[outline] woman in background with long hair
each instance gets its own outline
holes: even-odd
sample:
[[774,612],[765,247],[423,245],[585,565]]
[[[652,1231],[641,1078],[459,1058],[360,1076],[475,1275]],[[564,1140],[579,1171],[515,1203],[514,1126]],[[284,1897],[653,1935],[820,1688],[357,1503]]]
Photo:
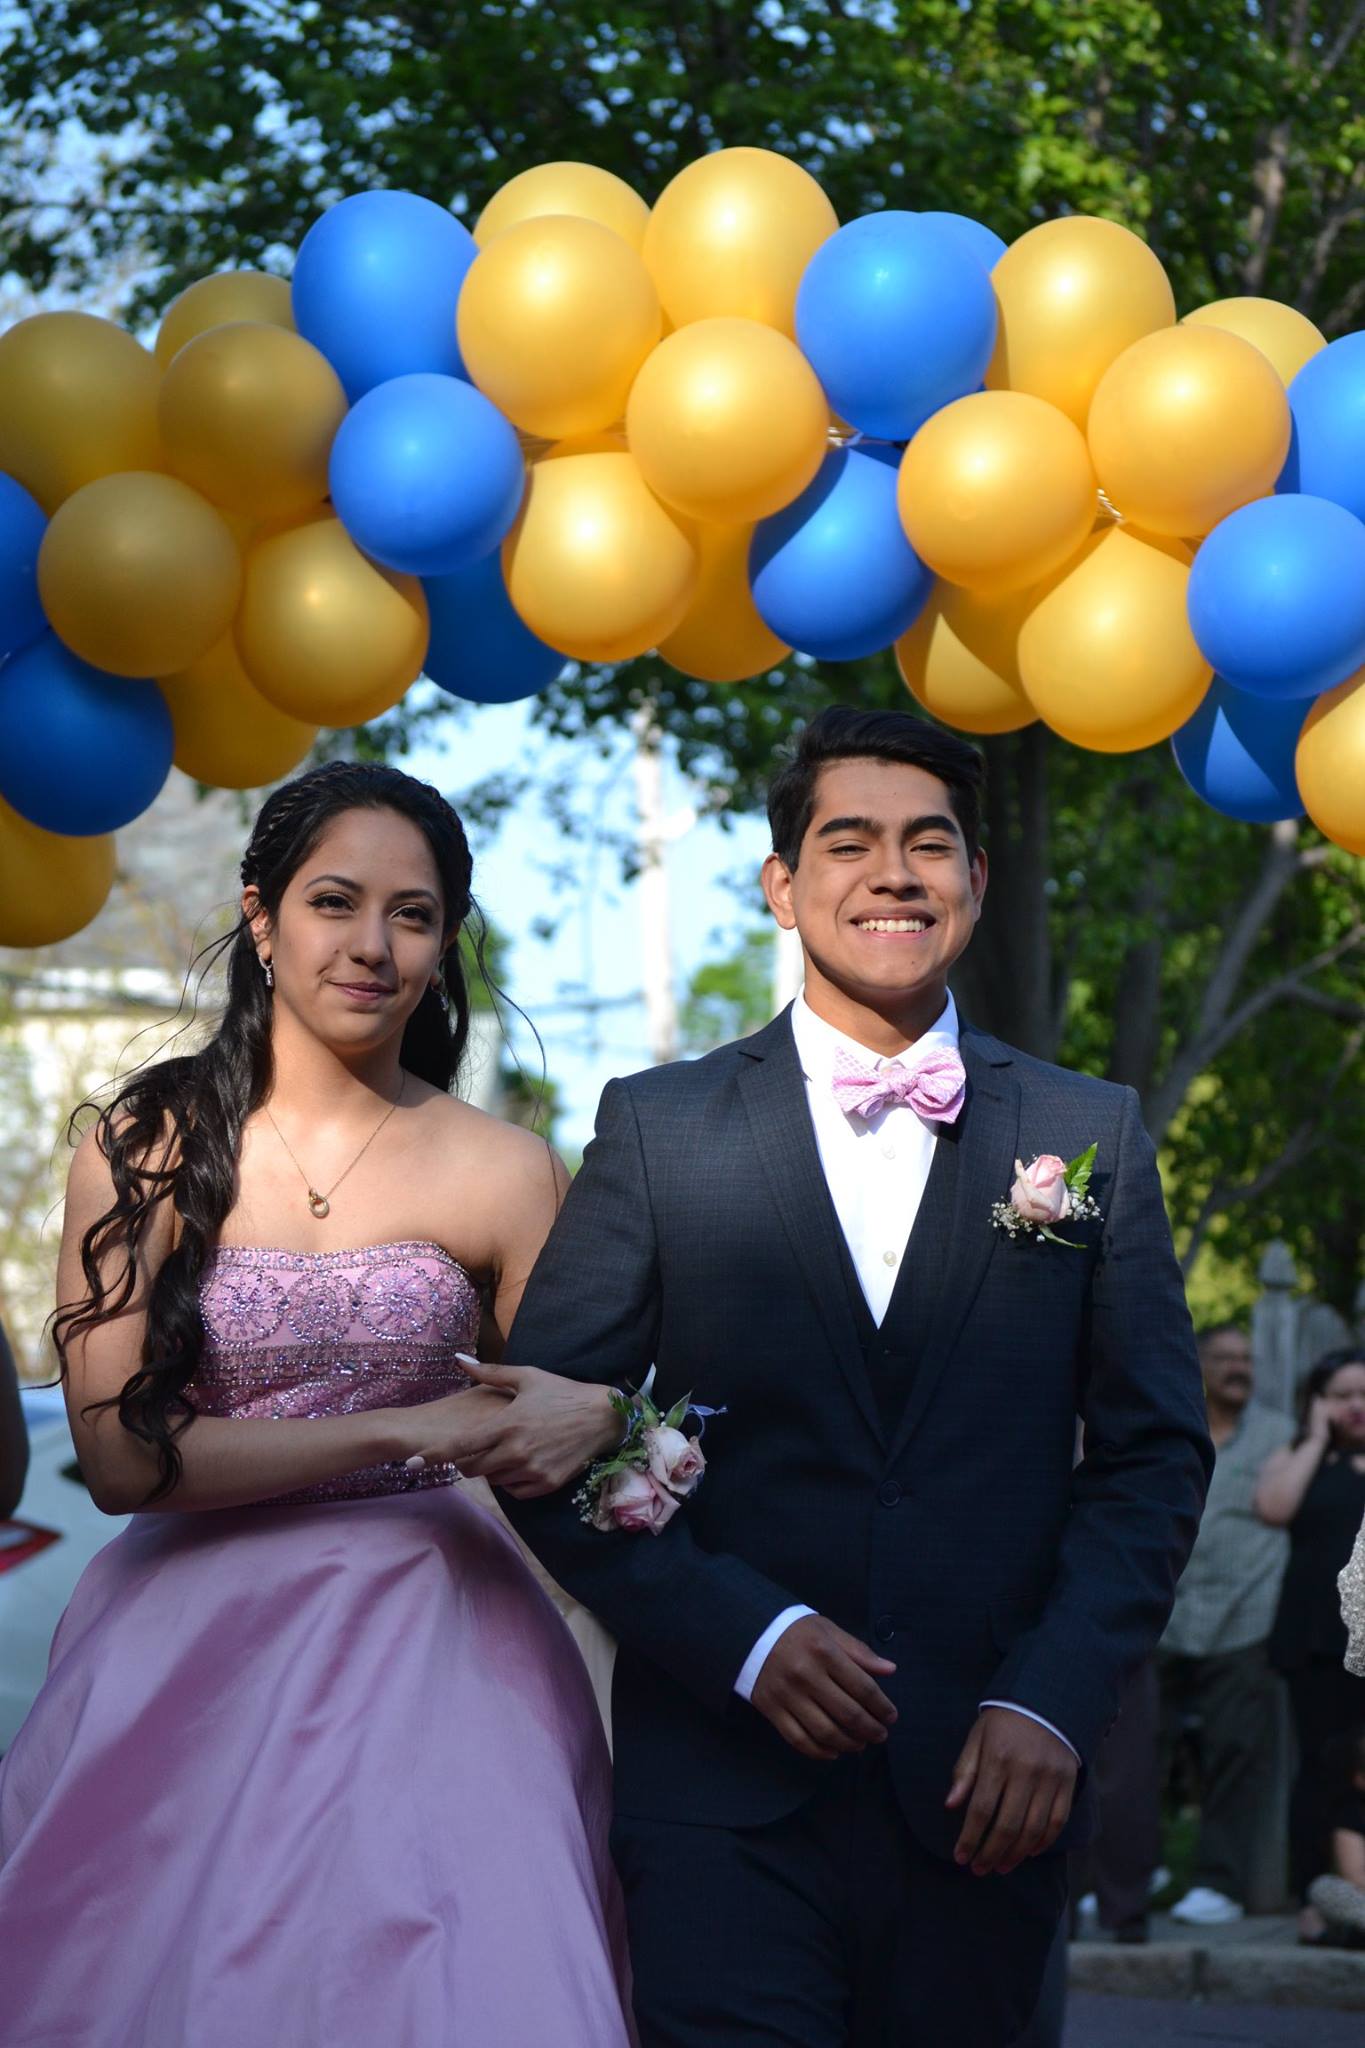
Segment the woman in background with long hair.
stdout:
[[620,1436],[606,1391],[528,1370],[473,1364],[483,1308],[490,1343],[507,1327],[560,1200],[564,1171],[543,1142],[452,1097],[469,1021],[457,939],[471,908],[469,854],[460,821],[436,791],[392,769],[336,763],[287,783],[264,803],[242,863],[242,917],[230,942],[225,1015],[203,1051],[150,1066],[126,1083],[77,1148],[69,1178],[55,1329],[81,1468],[99,1505],[133,1519],[86,1571],[57,1633],[48,1680],[0,1775],[0,2039],[73,2048],[239,2048],[249,2044],[623,2048],[631,2039],[619,1902],[607,1853],[610,1767],[583,1663],[506,1531],[460,1492],[461,1470],[525,1493],[553,1491]]

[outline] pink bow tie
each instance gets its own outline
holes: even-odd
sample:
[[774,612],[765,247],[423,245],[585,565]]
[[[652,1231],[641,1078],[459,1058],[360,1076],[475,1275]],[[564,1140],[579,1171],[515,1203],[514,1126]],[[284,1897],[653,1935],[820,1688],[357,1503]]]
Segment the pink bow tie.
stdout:
[[840,1110],[869,1118],[891,1105],[908,1105],[924,1118],[945,1123],[955,1122],[965,1104],[966,1073],[958,1054],[948,1046],[932,1049],[906,1065],[897,1061],[877,1071],[862,1066],[839,1046],[834,1052],[832,1090]]

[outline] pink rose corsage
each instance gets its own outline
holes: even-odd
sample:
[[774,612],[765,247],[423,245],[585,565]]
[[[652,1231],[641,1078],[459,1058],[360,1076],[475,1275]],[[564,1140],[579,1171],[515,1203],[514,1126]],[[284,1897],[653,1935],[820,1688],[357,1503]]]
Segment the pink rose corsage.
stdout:
[[1102,1211],[1087,1191],[1099,1147],[1095,1143],[1068,1164],[1056,1155],[1040,1154],[1027,1166],[1016,1159],[1014,1180],[1008,1199],[992,1206],[993,1227],[1004,1230],[1012,1239],[1021,1235],[1033,1236],[1036,1242],[1048,1241],[1071,1248],[1082,1248],[1075,1240],[1059,1236],[1054,1226],[1063,1222],[1100,1219]]
[[[582,1519],[603,1532],[615,1529],[658,1535],[697,1487],[707,1466],[699,1438],[707,1418],[722,1411],[695,1406],[686,1395],[664,1414],[650,1397],[655,1373],[652,1367],[640,1392],[612,1390],[612,1405],[621,1416],[626,1434],[613,1456],[593,1463],[574,1497]],[[694,1417],[698,1425],[697,1434],[687,1435],[685,1426]]]

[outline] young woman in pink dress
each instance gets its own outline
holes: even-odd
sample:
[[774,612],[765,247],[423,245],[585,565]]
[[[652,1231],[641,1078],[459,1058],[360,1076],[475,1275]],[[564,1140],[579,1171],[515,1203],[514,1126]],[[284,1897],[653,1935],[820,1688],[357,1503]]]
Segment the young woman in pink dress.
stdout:
[[471,907],[469,853],[459,819],[436,791],[392,769],[336,763],[285,784],[263,806],[242,865],[242,919],[229,945],[226,1012],[203,1051],[153,1065],[127,1083],[72,1159],[59,1274],[57,1335],[81,1468],[98,1503],[133,1520],[87,1570],[56,1635],[48,1681],[0,1770],[0,2036],[9,2048],[233,2048],[273,2041],[299,2048],[625,2048],[633,2040],[619,1899],[608,1855],[609,1763],[588,1677],[567,1632],[503,1527],[461,1492],[461,1471],[529,1494],[556,1489],[620,1435],[605,1391],[527,1369],[471,1367],[468,1354],[506,1330],[563,1192],[564,1170],[542,1141],[452,1097],[469,1021],[456,938]]

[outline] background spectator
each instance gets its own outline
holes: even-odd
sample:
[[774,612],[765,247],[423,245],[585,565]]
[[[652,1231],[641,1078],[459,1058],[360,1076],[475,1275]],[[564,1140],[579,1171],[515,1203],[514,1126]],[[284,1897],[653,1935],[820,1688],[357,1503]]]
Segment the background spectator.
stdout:
[[1365,1354],[1357,1347],[1329,1353],[1311,1371],[1304,1385],[1304,1423],[1293,1447],[1277,1451],[1266,1464],[1256,1491],[1256,1511],[1269,1524],[1290,1529],[1290,1556],[1269,1646],[1271,1662],[1287,1676],[1299,1750],[1299,1767],[1290,1810],[1291,1884],[1305,1902],[1300,1918],[1300,1940],[1315,1942],[1327,1935],[1323,1917],[1307,1899],[1308,1886],[1328,1868],[1332,1790],[1330,1758],[1333,1741],[1349,1733],[1365,1716],[1365,1682],[1344,1668],[1348,1634],[1342,1618],[1337,1580],[1349,1558],[1365,1511]]
[[0,1519],[13,1516],[23,1492],[28,1464],[28,1435],[20,1401],[17,1374],[13,1355],[2,1325],[0,1325]]
[[1289,1548],[1284,1532],[1259,1520],[1254,1505],[1258,1477],[1268,1458],[1288,1444],[1294,1429],[1288,1416],[1254,1400],[1252,1349],[1245,1331],[1227,1322],[1198,1333],[1210,1432],[1218,1456],[1200,1529],[1159,1654],[1164,1784],[1182,1725],[1196,1718],[1200,1823],[1190,1887],[1172,1909],[1173,1918],[1198,1926],[1238,1920],[1246,1909],[1259,1819],[1275,1788],[1277,1697],[1281,1685],[1266,1654]]

